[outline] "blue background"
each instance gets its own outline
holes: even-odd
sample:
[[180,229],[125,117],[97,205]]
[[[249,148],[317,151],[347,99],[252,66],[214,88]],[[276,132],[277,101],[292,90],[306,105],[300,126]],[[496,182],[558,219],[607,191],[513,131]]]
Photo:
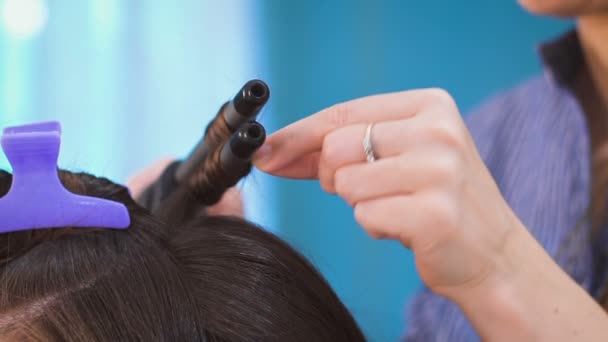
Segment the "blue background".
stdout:
[[[571,22],[530,16],[511,0],[341,1],[201,1],[121,0],[38,1],[48,9],[48,22],[36,36],[20,38],[4,22],[0,37],[0,122],[2,126],[40,120],[59,119],[65,128],[60,166],[74,170],[85,170],[123,182],[133,173],[165,155],[182,156],[189,151],[216,110],[250,78],[262,78],[271,86],[271,100],[260,118],[270,131],[338,102],[369,94],[423,87],[443,87],[452,93],[464,113],[487,97],[542,70],[536,51],[537,44],[566,30]],[[340,199],[323,193],[316,182],[275,179],[256,172],[244,182],[247,216],[288,240],[319,267],[357,318],[371,341],[395,341],[407,327],[405,305],[420,285],[410,253],[394,242],[370,240],[354,221],[351,209]],[[28,20],[28,12],[5,13],[9,0],[0,0],[3,17],[19,15]],[[7,168],[6,160],[0,158],[0,166]]]

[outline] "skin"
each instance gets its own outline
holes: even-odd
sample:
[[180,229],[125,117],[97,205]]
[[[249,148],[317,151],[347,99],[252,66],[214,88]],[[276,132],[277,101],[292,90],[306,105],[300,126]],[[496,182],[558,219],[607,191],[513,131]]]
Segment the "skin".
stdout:
[[582,17],[588,15],[595,15],[599,13],[608,13],[608,1],[604,0],[518,0],[519,4],[532,13],[541,15],[572,18],[570,17]]

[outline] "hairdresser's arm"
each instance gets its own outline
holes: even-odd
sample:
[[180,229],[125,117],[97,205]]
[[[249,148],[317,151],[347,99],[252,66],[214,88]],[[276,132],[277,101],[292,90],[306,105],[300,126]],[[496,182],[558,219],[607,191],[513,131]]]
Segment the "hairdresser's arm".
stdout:
[[[458,304],[481,336],[488,341],[608,341],[608,317],[594,301],[554,263],[510,209],[480,157],[452,98],[443,90],[425,89],[367,97],[336,105],[297,122],[270,136],[256,158],[255,165],[268,173],[291,178],[318,179],[325,191],[338,194],[353,207],[356,219],[372,237],[398,240],[414,252],[419,273],[428,288]],[[367,126],[374,121],[372,140],[378,160],[367,164],[361,145]]]
[[601,307],[553,261],[528,233],[526,229],[518,229],[505,245],[504,265],[495,268],[493,275],[480,282],[455,292],[448,297],[460,307],[484,341],[608,341],[608,317]]
[[[152,165],[134,175],[128,180],[127,185],[130,190],[133,197],[136,198],[162,174],[166,167],[170,165],[175,160],[170,158],[165,158],[158,161]],[[221,200],[216,204],[208,208],[207,211],[210,215],[223,215],[238,216],[242,217],[244,214],[241,193],[235,188],[231,188],[223,195]]]

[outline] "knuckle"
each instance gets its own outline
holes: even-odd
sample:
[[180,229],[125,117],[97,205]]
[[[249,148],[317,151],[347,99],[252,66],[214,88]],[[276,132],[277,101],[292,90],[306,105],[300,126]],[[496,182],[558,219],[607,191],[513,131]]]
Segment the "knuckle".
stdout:
[[373,211],[369,209],[370,207],[366,203],[356,204],[354,211],[355,218],[364,229],[369,236],[374,239],[383,239],[387,236],[386,232],[375,224],[374,215]]
[[325,167],[321,167],[320,169],[319,167],[319,175],[318,173],[319,182],[321,189],[326,192],[331,194],[335,194],[334,181],[334,175],[330,168]]
[[434,158],[434,164],[435,162],[434,170],[436,177],[440,180],[450,180],[457,179],[462,172],[462,163],[458,153],[448,152]]
[[305,164],[305,166],[307,174],[312,175],[318,175],[320,170],[320,160],[318,159],[311,159],[310,161]]
[[464,148],[464,139],[458,126],[447,120],[440,120],[433,122],[429,130],[429,134],[430,134],[433,141],[439,142],[451,148],[456,149],[460,149]]
[[354,209],[354,215],[357,222],[365,228],[368,223],[368,216],[366,211],[366,205],[363,203],[359,203],[361,204],[356,205]]
[[336,127],[342,127],[349,123],[352,116],[352,105],[348,102],[344,102],[331,106],[329,112],[329,122],[331,126]]
[[434,228],[440,232],[451,234],[459,229],[459,220],[460,216],[459,209],[454,200],[449,196],[443,193],[438,193],[428,197],[426,204],[429,215],[430,223]]
[[368,207],[365,203],[360,203],[355,206],[354,211],[354,215],[357,222],[367,231],[371,230],[372,222],[370,214]]
[[326,192],[332,194],[334,193],[334,190],[331,185],[329,181],[324,179],[321,179],[320,182],[321,189]]
[[378,240],[386,238],[386,235],[383,233],[379,231],[370,229],[370,230],[367,231],[367,234],[372,238]]
[[324,139],[322,149],[322,159],[326,166],[330,167],[334,165],[335,161],[339,160],[341,153],[341,145],[337,134],[335,130],[327,135]]
[[427,95],[430,102],[438,105],[444,107],[452,108],[456,106],[455,101],[451,94],[446,90],[442,88],[428,88],[427,91]]
[[328,193],[333,194],[335,193],[334,184],[334,178],[333,174],[329,172],[328,168],[324,168],[319,170],[319,180],[320,186],[322,190]]
[[343,168],[336,171],[334,180],[336,193],[343,197],[350,202],[351,193],[352,189],[349,185],[350,182],[348,172],[347,174],[346,169]]

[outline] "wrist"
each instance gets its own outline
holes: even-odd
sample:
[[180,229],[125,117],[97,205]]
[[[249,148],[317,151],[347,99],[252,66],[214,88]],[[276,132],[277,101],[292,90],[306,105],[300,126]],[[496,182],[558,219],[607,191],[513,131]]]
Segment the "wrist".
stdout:
[[531,297],[535,296],[534,291],[542,288],[546,275],[543,274],[548,262],[552,262],[548,256],[544,257],[544,252],[542,248],[523,226],[518,226],[511,231],[505,243],[503,253],[494,260],[495,269],[485,279],[474,286],[455,292],[450,299],[456,303],[476,327],[483,340],[500,341],[504,335],[504,341],[536,341],[541,339],[535,333],[536,320],[544,318],[532,316],[529,309]]
[[608,316],[589,294],[565,273],[551,258],[524,226],[519,229],[514,229],[505,246],[503,256],[496,261],[496,271],[474,287],[461,290],[451,298],[463,311],[484,341],[593,341],[608,340]]

